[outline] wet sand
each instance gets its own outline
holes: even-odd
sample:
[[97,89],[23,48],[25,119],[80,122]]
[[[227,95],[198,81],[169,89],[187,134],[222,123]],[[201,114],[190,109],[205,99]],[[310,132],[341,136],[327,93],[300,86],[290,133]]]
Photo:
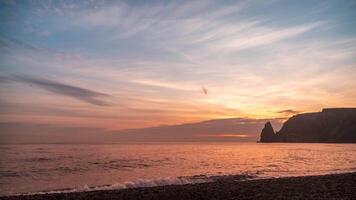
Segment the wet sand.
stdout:
[[13,200],[33,200],[37,199],[46,200],[57,200],[61,199],[66,200],[87,200],[102,199],[106,200],[117,199],[128,199],[132,200],[137,199],[163,199],[176,200],[207,199],[205,200],[221,199],[225,200],[232,199],[318,199],[356,199],[356,173],[346,173],[344,174],[337,174],[317,176],[292,177],[256,180],[240,181],[227,180],[214,182],[188,185],[178,185],[162,186],[146,188],[137,188],[118,190],[112,190],[84,192],[53,194],[30,195],[6,197],[0,197],[0,199]]

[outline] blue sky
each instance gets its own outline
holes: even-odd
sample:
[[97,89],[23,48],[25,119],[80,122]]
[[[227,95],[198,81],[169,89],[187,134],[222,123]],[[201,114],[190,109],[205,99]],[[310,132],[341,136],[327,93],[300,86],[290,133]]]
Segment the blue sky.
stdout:
[[[317,111],[324,107],[354,107],[356,100],[356,1],[168,1],[23,1],[7,0],[0,3],[0,87],[2,109],[0,116],[1,122],[20,122],[90,126],[113,129],[120,129],[189,122],[217,118],[242,117],[256,118],[283,117],[298,112]],[[289,109],[296,112],[282,112]],[[202,88],[208,89],[205,94]]]

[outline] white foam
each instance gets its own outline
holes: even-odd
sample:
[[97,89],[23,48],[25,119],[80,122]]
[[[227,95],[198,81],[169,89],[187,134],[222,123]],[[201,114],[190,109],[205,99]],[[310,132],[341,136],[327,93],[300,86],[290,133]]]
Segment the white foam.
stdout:
[[131,188],[148,187],[160,186],[169,185],[177,185],[192,184],[208,182],[212,182],[212,180],[207,177],[202,176],[201,178],[179,177],[175,178],[171,177],[162,178],[150,179],[140,179],[133,181],[128,181],[121,183],[117,183],[110,185],[91,187],[87,185],[80,186],[76,188],[71,189],[55,190],[51,191],[37,192],[22,194],[22,195],[45,194],[67,193],[80,192],[96,191],[103,190],[115,190]]
[[66,193],[81,192],[96,191],[105,190],[115,190],[131,188],[150,187],[169,185],[177,185],[194,184],[201,183],[212,182],[220,180],[234,180],[249,179],[254,177],[246,173],[247,174],[233,175],[216,175],[212,176],[202,175],[189,176],[173,177],[167,177],[151,179],[139,179],[132,181],[128,181],[121,183],[116,183],[111,185],[97,186],[93,187],[86,185],[81,186],[71,189],[54,190],[50,191],[36,192],[21,194],[17,195],[23,195],[46,194]]

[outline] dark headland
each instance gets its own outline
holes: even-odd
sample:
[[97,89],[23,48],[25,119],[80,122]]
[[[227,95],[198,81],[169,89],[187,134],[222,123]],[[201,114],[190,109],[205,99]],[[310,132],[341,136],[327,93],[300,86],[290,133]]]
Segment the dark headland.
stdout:
[[356,108],[328,108],[318,112],[298,114],[288,119],[276,134],[272,127],[271,123],[266,123],[261,133],[260,142],[312,142],[335,143],[356,143]]

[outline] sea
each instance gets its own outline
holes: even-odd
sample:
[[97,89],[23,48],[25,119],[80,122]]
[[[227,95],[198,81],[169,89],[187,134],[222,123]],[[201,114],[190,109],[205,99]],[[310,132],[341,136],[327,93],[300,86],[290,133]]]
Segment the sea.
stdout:
[[315,175],[350,172],[356,172],[356,144],[279,143],[134,143],[129,144],[24,144],[0,145],[0,196],[26,194],[71,192],[101,190],[118,189],[176,184],[186,184],[208,182],[234,177],[245,177],[245,179],[257,179],[277,177]]

